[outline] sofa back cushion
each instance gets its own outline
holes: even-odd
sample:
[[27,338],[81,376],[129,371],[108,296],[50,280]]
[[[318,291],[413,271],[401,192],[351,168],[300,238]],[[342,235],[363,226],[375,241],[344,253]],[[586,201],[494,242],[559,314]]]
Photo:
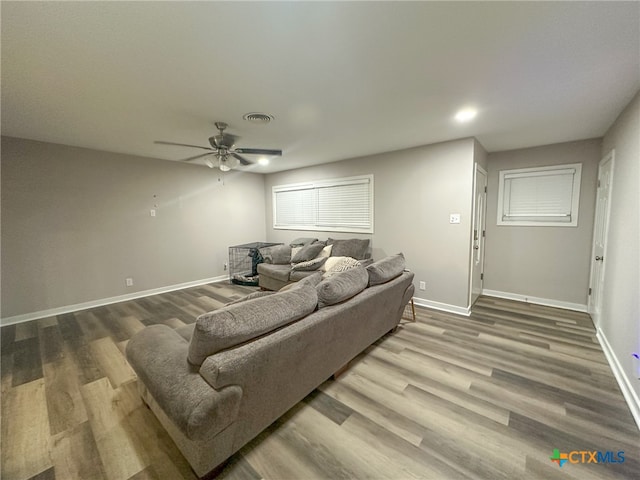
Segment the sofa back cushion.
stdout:
[[292,247],[300,247],[312,244],[318,240],[317,238],[307,237],[301,237],[291,241],[289,245]]
[[266,291],[258,290],[240,298],[226,303],[225,306],[231,305],[258,298],[270,295],[276,293],[272,291]]
[[369,245],[369,239],[358,239],[356,238],[344,240],[338,240],[329,238],[327,241],[327,245],[332,245],[331,256],[345,256],[354,258],[359,260],[366,258]]
[[319,243],[317,244],[312,244],[301,247],[299,250],[292,249],[292,254],[291,263],[296,264],[302,262],[306,262],[316,258],[322,251],[325,245]]
[[349,299],[356,295],[366,288],[368,283],[368,275],[366,270],[361,266],[357,266],[348,270],[337,273],[320,282],[316,287],[318,298],[318,307],[322,308],[329,305],[333,305]]
[[311,285],[306,284],[294,289],[227,306],[218,310],[198,316],[189,347],[188,358],[189,362],[195,365],[200,365],[209,356],[221,351],[269,333],[281,327],[306,316],[316,309],[318,299],[316,289]]
[[291,261],[291,254],[292,250],[291,246],[287,245],[274,245],[276,246],[266,247],[259,250],[263,258],[266,263],[275,264],[289,264]]
[[369,286],[379,285],[387,282],[401,275],[405,268],[406,264],[404,256],[401,252],[397,254],[387,257],[371,264],[366,267],[369,279]]

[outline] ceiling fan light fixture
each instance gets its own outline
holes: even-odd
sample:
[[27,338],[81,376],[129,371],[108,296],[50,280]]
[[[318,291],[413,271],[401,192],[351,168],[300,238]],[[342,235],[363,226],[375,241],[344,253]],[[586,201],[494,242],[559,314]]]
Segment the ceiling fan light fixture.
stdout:
[[265,124],[269,123],[274,119],[273,115],[257,112],[251,112],[243,115],[243,119],[251,123],[258,124]]
[[219,157],[219,164],[218,166],[221,171],[226,172],[231,170],[239,165],[239,161],[235,158],[228,155],[224,155]]
[[260,165],[264,166],[269,165],[270,162],[268,158],[263,157],[258,160],[259,165]]
[[214,165],[210,158],[206,158],[205,160],[205,164],[210,168],[214,168]]

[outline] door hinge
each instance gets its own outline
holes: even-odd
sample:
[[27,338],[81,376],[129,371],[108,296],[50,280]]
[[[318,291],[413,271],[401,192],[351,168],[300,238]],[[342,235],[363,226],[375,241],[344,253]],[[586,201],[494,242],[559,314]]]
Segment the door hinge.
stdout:
[[484,187],[484,192],[487,193],[487,186]]
[[591,295],[592,294],[592,290],[590,287],[588,290],[588,295]]
[[482,237],[485,237],[486,236],[486,232],[484,229],[482,232]]
[[597,185],[598,188],[602,187],[601,186],[601,182],[602,181],[598,180]]
[[480,279],[483,280],[484,279],[484,275],[482,272],[480,275]]

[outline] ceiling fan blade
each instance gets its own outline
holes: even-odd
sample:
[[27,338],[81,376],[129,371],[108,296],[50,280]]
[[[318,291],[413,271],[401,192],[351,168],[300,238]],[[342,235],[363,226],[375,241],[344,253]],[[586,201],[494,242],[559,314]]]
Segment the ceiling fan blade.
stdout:
[[198,155],[179,160],[179,161],[184,162],[188,162],[214,154],[215,152],[213,151],[211,152]]
[[245,166],[253,164],[254,163],[250,161],[241,156],[234,152],[231,152],[230,155],[239,160],[242,165]]
[[203,149],[208,150],[212,150],[212,148],[208,147],[204,147],[195,145],[185,144],[172,142],[160,141],[154,141],[154,144],[168,145],[179,146],[189,147]]
[[282,150],[263,149],[251,148],[236,148],[234,152],[246,154],[251,154],[277,156],[282,156]]

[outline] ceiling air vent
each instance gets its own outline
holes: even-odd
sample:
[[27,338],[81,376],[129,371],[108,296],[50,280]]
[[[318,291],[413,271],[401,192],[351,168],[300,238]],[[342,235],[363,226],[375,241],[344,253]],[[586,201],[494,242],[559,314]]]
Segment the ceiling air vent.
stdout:
[[243,119],[252,123],[257,124],[266,124],[272,121],[275,118],[271,115],[263,113],[253,112],[255,113],[248,113],[243,115]]

